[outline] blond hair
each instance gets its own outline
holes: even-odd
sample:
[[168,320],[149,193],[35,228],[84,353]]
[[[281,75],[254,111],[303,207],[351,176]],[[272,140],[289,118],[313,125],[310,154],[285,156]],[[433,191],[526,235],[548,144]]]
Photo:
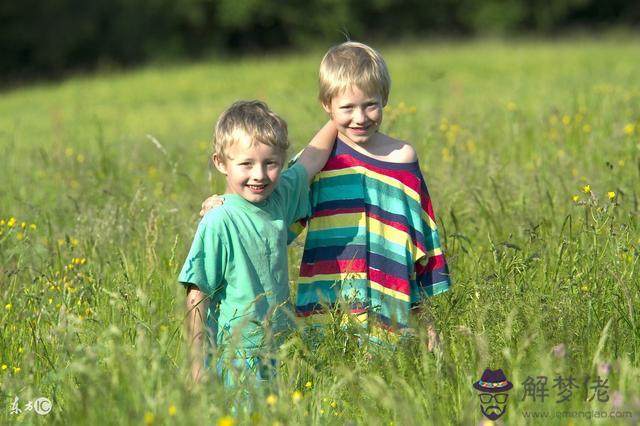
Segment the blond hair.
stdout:
[[387,103],[390,89],[391,81],[387,66],[381,55],[374,49],[362,43],[348,41],[329,49],[322,60],[319,75],[319,99],[323,105],[329,105],[333,97],[342,93],[355,85],[366,94],[371,95],[377,94],[381,96],[383,105]]
[[286,157],[286,152],[289,147],[287,123],[274,112],[269,109],[266,103],[254,99],[254,101],[237,101],[221,114],[215,126],[214,141],[214,152],[222,162],[226,159],[226,150],[233,144],[245,137],[249,137],[253,143],[259,142],[275,148],[281,154],[283,159]]

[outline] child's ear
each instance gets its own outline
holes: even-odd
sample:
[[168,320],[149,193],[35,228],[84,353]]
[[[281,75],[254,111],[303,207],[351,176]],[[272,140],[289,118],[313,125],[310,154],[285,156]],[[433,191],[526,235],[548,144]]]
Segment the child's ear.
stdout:
[[329,104],[323,103],[322,102],[322,106],[326,113],[330,115],[331,115],[331,102],[327,103]]
[[226,176],[227,174],[226,166],[224,161],[222,160],[218,154],[213,154],[212,157],[212,161],[214,165],[220,172]]

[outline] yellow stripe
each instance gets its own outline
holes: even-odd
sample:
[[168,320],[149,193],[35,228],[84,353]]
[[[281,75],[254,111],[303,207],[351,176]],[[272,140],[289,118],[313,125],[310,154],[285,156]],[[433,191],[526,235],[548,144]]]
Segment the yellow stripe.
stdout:
[[410,302],[410,296],[408,295],[393,289],[387,288],[376,282],[369,280],[369,287],[379,292],[392,297],[406,302]]
[[437,227],[436,223],[435,223],[424,209],[421,209],[421,217],[423,221],[428,224],[432,231],[437,231]]
[[314,181],[327,177],[334,177],[355,174],[363,174],[368,177],[378,180],[390,186],[397,188],[416,201],[419,202],[420,198],[419,194],[411,188],[399,181],[388,176],[373,171],[361,166],[353,166],[346,168],[337,170],[325,171],[318,173],[314,179]]
[[[331,229],[349,227],[366,227],[366,214],[363,212],[357,212],[355,213],[348,213],[336,214],[328,216],[317,217],[310,221],[309,226],[309,230],[312,231],[323,230],[328,228]],[[347,226],[344,224],[350,224]]]

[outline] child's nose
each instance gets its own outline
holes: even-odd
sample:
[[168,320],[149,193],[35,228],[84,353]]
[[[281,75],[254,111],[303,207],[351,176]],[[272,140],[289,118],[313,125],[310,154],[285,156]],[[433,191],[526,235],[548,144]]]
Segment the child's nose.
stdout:
[[361,123],[365,121],[365,115],[364,111],[360,108],[356,108],[354,111],[354,116],[353,118],[356,123]]
[[266,175],[266,169],[261,166],[257,166],[252,169],[252,171],[251,178],[258,181],[263,180]]

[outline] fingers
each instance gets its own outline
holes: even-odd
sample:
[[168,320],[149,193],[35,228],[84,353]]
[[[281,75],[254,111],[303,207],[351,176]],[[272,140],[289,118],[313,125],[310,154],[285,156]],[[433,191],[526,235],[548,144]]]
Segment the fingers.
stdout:
[[213,195],[202,202],[201,209],[199,213],[201,217],[205,215],[209,210],[219,207],[224,204],[224,198],[216,194]]

